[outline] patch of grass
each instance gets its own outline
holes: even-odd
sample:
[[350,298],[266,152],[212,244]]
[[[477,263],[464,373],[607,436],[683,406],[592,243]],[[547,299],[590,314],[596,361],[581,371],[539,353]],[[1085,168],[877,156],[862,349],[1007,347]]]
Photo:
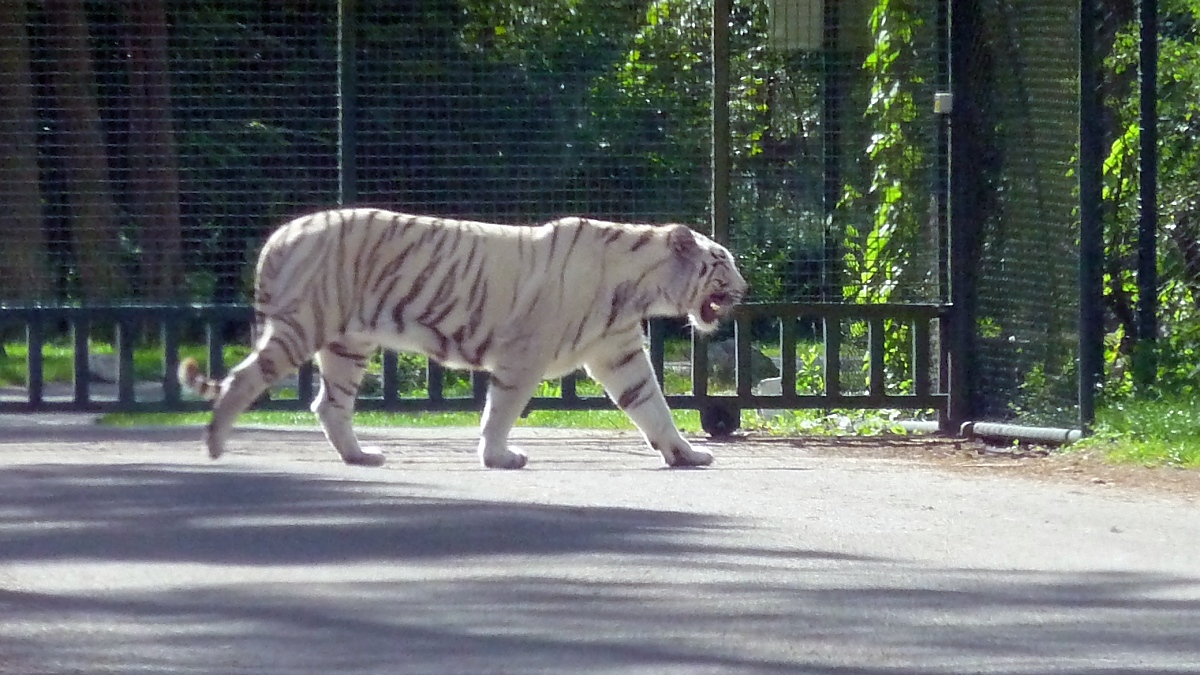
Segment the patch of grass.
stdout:
[[[74,370],[73,365],[73,349],[67,344],[48,344],[43,346],[43,380],[47,382],[68,382],[72,380]],[[0,386],[27,386],[27,362],[29,351],[26,342],[5,344],[5,357],[0,358]]]
[[886,434],[903,435],[909,433],[898,423],[904,412],[896,410],[787,410],[771,416],[764,416],[755,411],[743,411],[743,428],[782,436],[834,436],[843,435],[874,436]]
[[[623,412],[615,410],[575,411],[543,411],[532,411],[528,417],[518,420],[517,426],[532,427],[631,430],[636,428]],[[372,411],[355,413],[354,425],[364,427],[479,427],[481,414],[474,412],[422,413],[396,413]],[[190,413],[111,413],[100,417],[99,424],[121,427],[201,425],[209,423],[210,414],[206,412]],[[309,427],[317,427],[316,415],[306,411],[250,411],[239,417],[238,424]],[[695,410],[672,411],[677,426],[687,432],[695,433],[700,431],[699,415]]]
[[1094,435],[1072,446],[1079,449],[1094,449],[1103,452],[1110,461],[1141,464],[1148,466],[1172,466],[1188,468],[1200,468],[1200,397],[1169,396],[1154,400],[1124,400],[1098,408]]

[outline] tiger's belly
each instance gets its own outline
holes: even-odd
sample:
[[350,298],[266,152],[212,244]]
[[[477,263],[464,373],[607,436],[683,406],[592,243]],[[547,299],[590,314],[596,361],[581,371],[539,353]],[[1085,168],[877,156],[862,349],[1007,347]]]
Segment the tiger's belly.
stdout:
[[478,350],[477,340],[464,339],[421,327],[415,327],[400,333],[377,332],[364,334],[364,338],[389,350],[422,354],[448,368],[456,369],[487,370],[488,354],[486,349]]
[[546,379],[561,378],[582,366],[591,350],[569,349],[556,355],[549,354],[546,350],[537,348],[516,350],[509,350],[499,347],[496,340],[487,341],[471,336],[458,337],[423,327],[411,327],[402,333],[387,333],[380,331],[359,333],[356,337],[394,351],[423,354],[446,368],[465,370],[493,371],[499,368],[517,368],[522,367],[537,368]]

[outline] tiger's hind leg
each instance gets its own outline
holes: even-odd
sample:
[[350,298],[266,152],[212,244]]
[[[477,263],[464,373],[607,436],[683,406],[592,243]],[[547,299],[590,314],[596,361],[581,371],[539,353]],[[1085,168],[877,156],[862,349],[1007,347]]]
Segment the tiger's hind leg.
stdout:
[[213,408],[213,414],[206,433],[206,442],[210,457],[217,459],[223,454],[226,441],[235,419],[253,403],[277,379],[295,370],[298,366],[293,357],[298,351],[286,344],[268,328],[253,352],[231,370],[227,377],[219,385],[219,390]]
[[617,356],[599,357],[586,364],[587,373],[603,386],[610,397],[631,419],[640,430],[648,444],[662,455],[666,464],[672,467],[705,466],[713,462],[713,454],[694,448],[679,432],[655,376],[649,356],[642,346],[640,334],[636,340],[631,340],[626,349],[616,351]]
[[358,388],[366,368],[369,356],[374,347],[369,343],[344,337],[320,350],[316,356],[321,375],[320,390],[312,405],[312,410],[318,417],[327,438],[346,464],[370,466],[378,466],[384,464],[384,456],[380,451],[361,447],[352,427],[352,418]]
[[522,452],[507,445],[508,436],[517,419],[535,390],[540,378],[540,371],[505,369],[491,374],[481,425],[481,437],[478,448],[479,459],[486,468],[519,469],[525,466],[528,457]]

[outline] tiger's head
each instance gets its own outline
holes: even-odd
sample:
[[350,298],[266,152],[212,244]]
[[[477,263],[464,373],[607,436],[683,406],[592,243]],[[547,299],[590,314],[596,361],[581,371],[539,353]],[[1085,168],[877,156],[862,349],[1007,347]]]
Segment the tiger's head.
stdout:
[[703,333],[711,333],[743,298],[747,289],[747,283],[737,269],[733,257],[727,249],[709,238],[684,225],[670,225],[667,237],[667,242],[676,266],[675,279],[683,291],[677,298],[678,308],[682,313],[686,313],[692,325]]

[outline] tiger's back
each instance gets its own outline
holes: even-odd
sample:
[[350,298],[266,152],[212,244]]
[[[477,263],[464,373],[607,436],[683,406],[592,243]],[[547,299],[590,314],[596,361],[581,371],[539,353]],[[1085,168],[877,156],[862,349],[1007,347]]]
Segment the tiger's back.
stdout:
[[[497,362],[534,345],[553,348],[555,360],[547,364],[548,376],[558,376],[580,365],[579,351],[586,351],[612,329],[625,330],[648,309],[649,301],[623,322],[589,321],[598,303],[612,305],[614,288],[627,278],[623,271],[637,267],[639,254],[647,258],[641,265],[652,267],[663,254],[645,246],[654,228],[568,218],[532,228],[404,215],[375,209],[355,209],[327,212],[293,222],[277,231],[268,241],[259,259],[255,306],[261,317],[309,327],[320,343],[328,337],[351,333],[397,350],[425,353],[449,367],[493,370]],[[630,246],[612,248],[615,240],[629,237]],[[560,335],[553,345],[541,344],[545,335]],[[611,248],[612,257],[596,254]]]

